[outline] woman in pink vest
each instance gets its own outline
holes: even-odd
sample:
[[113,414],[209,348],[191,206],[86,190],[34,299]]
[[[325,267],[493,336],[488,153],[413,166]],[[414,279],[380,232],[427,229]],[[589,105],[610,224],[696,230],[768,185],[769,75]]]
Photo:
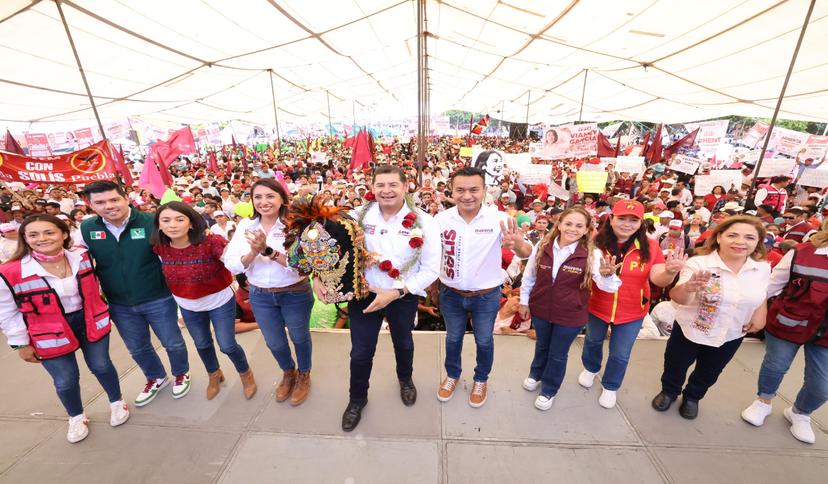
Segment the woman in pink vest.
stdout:
[[588,212],[580,207],[573,207],[566,210],[553,230],[546,235],[532,251],[523,274],[519,311],[521,317],[527,319],[531,318],[536,331],[535,355],[531,365],[529,375],[522,384],[527,391],[540,391],[533,405],[540,410],[549,410],[565,376],[568,353],[571,344],[587,323],[588,316],[587,307],[592,282],[603,290],[612,293],[616,291],[621,281],[615,274],[615,260],[610,256],[605,256],[591,245],[592,218]]
[[800,244],[786,254],[773,270],[767,296],[778,296],[770,307],[765,330],[765,355],[758,378],[758,398],[740,414],[744,420],[756,426],[761,426],[772,411],[771,403],[800,348],[804,348],[804,380],[793,404],[784,409],[783,415],[791,424],[790,431],[795,438],[805,443],[814,444],[816,437],[810,421],[810,415],[824,405],[828,398],[828,286],[828,221],[823,223],[821,230],[811,237],[808,242]]
[[110,422],[112,426],[122,425],[129,417],[128,405],[122,399],[118,375],[109,355],[109,334],[111,327],[108,309],[100,294],[100,287],[89,257],[85,249],[72,249],[69,227],[55,216],[43,214],[28,216],[19,228],[20,240],[17,250],[10,260],[0,267],[0,328],[7,338],[8,342],[24,361],[42,364],[52,378],[58,395],[69,416],[68,441],[74,443],[83,440],[89,431],[81,396],[79,369],[75,354],[76,349],[81,349],[87,366],[96,377],[109,398],[111,414]]
[[637,201],[621,200],[614,205],[611,217],[601,225],[594,239],[596,247],[619,262],[617,266],[617,273],[623,283],[615,293],[604,291],[599,287],[593,288],[588,305],[589,314],[582,357],[584,369],[579,376],[579,383],[586,388],[590,388],[598,371],[600,371],[603,355],[603,342],[611,325],[608,361],[601,380],[603,390],[598,403],[605,408],[614,408],[616,401],[616,393],[622,384],[632,349],[650,304],[650,282],[660,287],[665,287],[671,283],[683,267],[687,257],[679,250],[672,253],[665,259],[656,241],[648,239],[646,226],[642,222],[644,211],[643,205]]

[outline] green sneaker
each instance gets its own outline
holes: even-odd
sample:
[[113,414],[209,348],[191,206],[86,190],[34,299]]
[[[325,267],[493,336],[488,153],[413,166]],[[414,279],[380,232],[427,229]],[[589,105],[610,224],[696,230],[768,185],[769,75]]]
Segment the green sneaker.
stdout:
[[183,397],[189,392],[191,384],[189,372],[184,374],[176,376],[173,386],[173,398],[178,399]]
[[136,398],[134,403],[136,407],[141,407],[146,405],[152,401],[156,397],[160,390],[169,384],[169,379],[165,376],[164,378],[156,379],[149,379],[146,384],[143,390]]

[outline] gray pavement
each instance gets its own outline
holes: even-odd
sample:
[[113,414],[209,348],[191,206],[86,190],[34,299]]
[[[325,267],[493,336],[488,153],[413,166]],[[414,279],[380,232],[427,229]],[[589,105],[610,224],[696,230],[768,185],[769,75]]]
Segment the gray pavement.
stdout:
[[[204,397],[206,373],[190,343],[193,385],[190,395],[174,401],[168,389],[145,408],[133,408],[130,421],[115,430],[108,425],[108,401],[93,376],[81,365],[83,395],[91,422],[89,438],[74,446],[65,440],[66,420],[46,372],[38,366],[21,362],[14,352],[2,352],[0,359],[0,482],[122,483],[223,483],[278,482],[303,483],[492,483],[549,480],[567,483],[641,483],[823,482],[828,474],[828,407],[814,414],[817,444],[808,446],[792,438],[781,411],[793,400],[801,382],[803,363],[801,353],[783,384],[772,415],[761,429],[742,422],[738,413],[752,401],[764,347],[759,343],[745,343],[701,406],[698,420],[684,421],[674,408],[663,414],[651,410],[649,402],[658,390],[665,341],[639,340],[616,408],[609,411],[598,406],[599,384],[589,391],[578,386],[581,339],[573,346],[566,380],[550,412],[533,409],[534,395],[520,388],[533,354],[533,341],[520,336],[496,336],[495,368],[491,376],[488,403],[478,410],[466,404],[475,360],[472,336],[465,338],[463,380],[453,400],[442,405],[434,396],[442,376],[443,334],[415,333],[415,380],[420,394],[416,406],[407,409],[400,402],[389,335],[381,335],[367,406],[360,425],[351,435],[340,431],[340,416],[347,403],[349,336],[341,332],[314,332],[313,388],[309,399],[299,407],[273,401],[273,384],[282,375],[258,331],[240,335],[259,385],[259,392],[251,401],[244,400],[238,378],[226,357],[220,356],[227,380],[217,398],[208,402]],[[114,333],[111,352],[120,374],[125,397],[131,402],[143,383],[143,377]]]

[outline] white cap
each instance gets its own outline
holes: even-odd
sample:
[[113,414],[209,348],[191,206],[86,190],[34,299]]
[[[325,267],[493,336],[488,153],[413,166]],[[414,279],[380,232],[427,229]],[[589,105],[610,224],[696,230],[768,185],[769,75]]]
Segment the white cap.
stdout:
[[668,210],[664,210],[666,211],[662,211],[659,215],[659,218],[668,218],[672,219],[675,218],[675,214],[672,212]]
[[224,211],[218,210],[216,211],[214,211],[212,215],[213,215],[214,218],[218,216],[222,216],[227,217],[226,213]]

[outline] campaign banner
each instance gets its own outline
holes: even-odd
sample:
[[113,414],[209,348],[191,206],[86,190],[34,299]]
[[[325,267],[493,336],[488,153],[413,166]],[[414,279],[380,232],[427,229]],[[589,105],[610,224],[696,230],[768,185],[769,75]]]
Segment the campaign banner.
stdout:
[[65,132],[56,132],[47,134],[47,137],[52,154],[56,154],[67,153],[75,151],[79,148],[74,133],[70,130]]
[[741,143],[751,148],[756,148],[760,143],[763,139],[769,128],[769,125],[761,122],[756,122],[752,128],[745,133],[741,140]]
[[44,182],[58,184],[82,184],[99,180],[110,180],[115,178],[116,172],[116,165],[106,141],[102,141],[93,145],[71,153],[54,156],[40,157],[24,156],[0,152],[0,180],[15,182]]
[[795,160],[790,158],[772,158],[770,159],[764,159],[757,175],[756,176],[760,178],[779,176],[790,176],[794,170],[795,164]]
[[568,158],[585,158],[597,155],[598,137],[598,131],[597,123],[586,123],[584,124],[569,124],[561,126],[545,128],[540,155],[542,159],[556,160]]
[[45,133],[26,133],[24,137],[28,148],[28,152],[29,156],[49,156],[52,154],[49,147],[48,138]]
[[79,148],[84,148],[89,146],[94,143],[93,133],[91,128],[84,128],[76,130],[73,132]]
[[828,150],[828,136],[810,135],[805,144],[800,149],[799,157],[801,161],[805,163],[812,162],[818,163],[823,160]]
[[695,174],[700,165],[700,160],[684,155],[676,155],[673,161],[669,166],[669,169],[675,171],[691,175]]
[[582,193],[603,193],[606,187],[608,173],[603,171],[578,171],[576,174],[576,182],[578,187],[578,191]]
[[773,131],[768,149],[780,154],[795,157],[799,152],[801,148],[809,139],[811,135],[783,128],[776,127]]
[[804,186],[808,186],[820,188],[825,188],[828,184],[828,169],[806,169],[799,179],[798,184]]
[[516,167],[515,168],[519,175],[519,181],[525,185],[546,184],[548,185],[551,181],[552,165],[530,164]]
[[505,156],[501,151],[493,150],[483,150],[482,147],[475,145],[473,148],[472,165],[476,168],[483,170],[486,176],[486,186],[498,186],[503,179],[504,162]]
[[621,173],[628,173],[636,175],[642,174],[646,170],[644,157],[638,156],[620,156],[615,158],[614,171]]
[[688,123],[684,125],[688,132],[700,129],[695,139],[695,144],[699,147],[699,152],[711,158],[716,154],[720,145],[725,142],[727,131],[729,124],[729,120],[716,120],[697,123]]

